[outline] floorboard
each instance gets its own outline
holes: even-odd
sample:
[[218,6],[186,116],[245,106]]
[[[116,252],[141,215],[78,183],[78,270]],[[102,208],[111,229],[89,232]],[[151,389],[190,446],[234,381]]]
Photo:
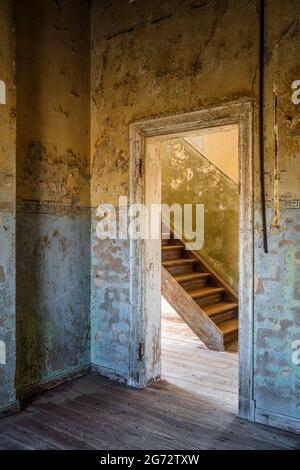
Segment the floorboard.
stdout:
[[221,353],[208,350],[174,312],[164,309],[162,320],[162,380],[144,390],[136,390],[93,374],[60,386],[39,396],[20,413],[0,421],[0,449],[63,449],[133,450],[138,449],[172,450],[241,449],[300,449],[300,436],[241,420],[237,416],[237,391],[238,381],[236,353]]

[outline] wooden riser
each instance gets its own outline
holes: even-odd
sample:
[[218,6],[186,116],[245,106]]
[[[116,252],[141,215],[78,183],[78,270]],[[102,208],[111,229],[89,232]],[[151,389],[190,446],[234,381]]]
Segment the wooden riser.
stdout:
[[195,260],[191,259],[184,259],[180,260],[175,260],[167,261],[162,263],[165,268],[174,276],[175,275],[189,273],[193,272],[195,263]]
[[172,245],[167,245],[163,247],[162,252],[162,261],[175,260],[182,257],[183,248],[180,246],[176,247],[172,247]]
[[238,313],[237,309],[234,310],[210,316],[210,319],[217,325],[218,325],[228,320],[237,318],[237,313]]
[[204,312],[215,324],[219,324],[228,320],[232,319],[237,318],[238,312],[238,304],[230,302],[223,300],[224,301],[208,306],[202,307]]
[[167,269],[173,276],[179,274],[185,274],[193,272],[193,266],[186,265],[182,265],[182,266],[167,268]]
[[232,343],[238,340],[238,329],[233,332],[229,334],[224,335],[224,344],[225,346],[229,346]]
[[208,285],[209,278],[209,274],[208,276],[196,279],[196,280],[183,281],[179,281],[179,283],[183,289],[184,288],[187,291],[199,289]]
[[227,345],[235,341],[237,341],[238,337],[238,319],[231,319],[233,320],[226,321],[218,325],[220,330],[223,332],[223,337],[224,345]]
[[210,305],[215,304],[222,301],[223,296],[222,292],[221,294],[212,295],[204,298],[199,299],[195,299],[195,301],[200,307],[204,307]]
[[182,241],[175,239],[172,235],[170,240],[162,240],[162,265],[165,269],[164,280],[162,284],[162,291],[164,296],[178,313],[202,341],[211,349],[222,350],[238,339],[238,300],[231,287],[227,285],[198,253],[185,250],[185,245]]

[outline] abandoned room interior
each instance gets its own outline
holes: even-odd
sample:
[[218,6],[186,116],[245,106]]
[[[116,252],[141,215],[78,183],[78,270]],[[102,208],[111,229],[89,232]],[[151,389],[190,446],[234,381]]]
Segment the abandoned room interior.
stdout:
[[101,450],[178,449],[200,450],[300,449],[300,0],[52,0],[0,0],[0,450],[61,449]]

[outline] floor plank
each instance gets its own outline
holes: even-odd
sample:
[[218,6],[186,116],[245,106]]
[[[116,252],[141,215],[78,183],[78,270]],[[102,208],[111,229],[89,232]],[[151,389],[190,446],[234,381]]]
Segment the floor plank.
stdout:
[[144,390],[136,390],[93,374],[60,386],[39,396],[19,414],[0,420],[0,449],[80,449],[123,450],[146,449],[164,450],[249,449],[300,449],[300,436],[241,420],[237,416],[237,390],[238,382],[237,369],[238,365],[237,354],[228,352],[222,353],[208,350],[174,312],[165,309],[162,318],[162,380]]
[[225,409],[233,413],[237,414],[238,410],[238,355],[235,353],[214,351],[210,350],[206,347],[166,301],[162,298],[162,376],[168,382],[197,396],[208,399],[213,402],[218,406],[224,404]]

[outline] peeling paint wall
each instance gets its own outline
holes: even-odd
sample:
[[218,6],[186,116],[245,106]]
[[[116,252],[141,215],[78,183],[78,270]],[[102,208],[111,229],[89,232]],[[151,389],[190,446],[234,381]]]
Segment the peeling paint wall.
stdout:
[[266,60],[266,183],[268,214],[267,219],[269,228],[273,220],[274,194],[274,150],[272,112],[272,82],[275,81],[278,94],[279,154],[279,192],[280,196],[279,213],[279,229],[271,228],[269,235],[269,254],[265,255],[261,248],[261,233],[258,228],[261,226],[258,177],[256,191],[256,234],[255,257],[256,285],[255,306],[255,398],[257,408],[268,411],[264,415],[268,416],[269,412],[300,419],[300,366],[292,363],[293,341],[300,339],[300,297],[299,293],[300,277],[299,253],[300,247],[300,209],[292,209],[288,208],[292,200],[300,200],[300,106],[293,105],[291,83],[300,77],[299,54],[300,26],[300,13],[299,2],[273,0],[266,13],[266,45],[267,49]]
[[[233,289],[238,290],[238,261],[239,239],[239,203],[238,186],[229,178],[208,160],[182,139],[172,139],[161,144],[162,184],[162,202],[169,205],[180,204],[183,210],[184,204],[204,204],[204,246],[199,252]],[[192,230],[185,234],[185,239],[193,239],[193,232],[195,228],[195,211]],[[184,231],[190,230],[188,221]]]
[[[135,120],[184,112],[242,97],[253,97],[258,104],[259,52],[259,1],[250,0],[239,6],[237,0],[150,0],[131,2],[124,0],[94,0],[90,12],[90,1],[60,0],[17,0],[17,79],[18,103],[15,111],[14,46],[11,1],[2,0],[0,7],[0,41],[5,47],[0,49],[0,70],[7,84],[7,105],[0,105],[1,128],[0,165],[0,304],[0,339],[7,343],[7,364],[0,367],[0,407],[14,401],[15,338],[14,246],[15,242],[15,123],[17,115],[17,294],[17,390],[76,369],[92,361],[102,372],[128,378],[130,349],[138,346],[130,343],[130,320],[129,244],[124,241],[100,241],[95,238],[96,206],[102,202],[117,204],[118,196],[129,195],[129,124]],[[299,423],[300,367],[292,362],[293,341],[300,339],[299,296],[299,209],[289,209],[290,200],[299,199],[300,107],[291,103],[291,83],[300,78],[298,54],[300,34],[300,11],[296,2],[267,1],[266,108],[266,174],[269,227],[272,221],[274,187],[271,95],[273,79],[277,84],[279,111],[279,150],[280,228],[269,232],[270,252],[267,256],[262,252],[258,151],[255,155],[256,240],[255,245],[255,353],[254,394],[258,419],[267,421],[271,415],[278,420],[292,417]],[[92,206],[92,247],[90,239],[90,206]],[[90,17],[92,46],[90,51]]]
[[[259,2],[255,0],[239,3],[232,0],[185,1],[153,0],[129,3],[125,0],[93,1],[92,10],[92,207],[104,201],[116,204],[118,195],[129,194],[129,123],[135,120],[195,110],[205,106],[243,97],[253,97],[258,104],[259,66]],[[299,42],[299,9],[296,2],[267,1],[267,58],[266,95],[267,110],[266,121],[266,174],[268,197],[268,225],[272,222],[273,175],[271,94],[273,79],[278,82],[279,101],[280,177],[281,210],[280,215],[281,230],[279,234],[270,233],[270,255],[263,255],[260,226],[259,154],[255,154],[256,233],[255,254],[256,287],[255,304],[255,374],[254,397],[258,408],[300,419],[299,402],[300,368],[292,363],[292,341],[299,337],[299,210],[284,208],[286,199],[299,198],[299,108],[291,104],[291,82],[300,78],[297,53]],[[93,272],[101,271],[114,280],[116,286],[113,290],[109,282],[99,283],[93,274],[91,288],[92,300],[92,346],[93,362],[126,374],[127,351],[131,346],[127,334],[118,339],[119,325],[130,324],[129,311],[128,246],[115,242],[111,244],[94,241],[92,253]],[[108,302],[103,308],[103,300],[114,294],[118,299],[112,315]],[[116,259],[111,267],[110,247],[114,247]],[[256,127],[255,142],[259,136]],[[120,272],[125,274],[119,279]]]
[[[92,4],[92,108],[91,135],[92,173],[91,196],[93,209],[103,202],[117,204],[119,195],[129,195],[129,124],[135,120],[195,110],[207,105],[245,96],[253,96],[253,91],[257,86],[258,47],[259,31],[257,1],[243,2],[243,8],[237,8],[236,1],[215,1],[193,2],[182,0],[149,0],[130,3],[125,0],[95,0]],[[128,350],[139,346],[130,343],[130,335],[122,330],[121,326],[130,330],[129,279],[129,245],[119,242],[104,242],[94,239],[92,249],[92,280],[91,285],[92,307],[92,362],[105,369],[111,369],[124,377],[128,374]],[[100,282],[95,275],[99,270],[105,282]],[[116,300],[102,301],[115,296]]]
[[17,113],[18,132],[17,137],[17,366],[16,383],[18,391],[44,380],[73,371],[90,362],[90,310],[89,306],[90,258],[90,174],[89,163],[90,141],[90,10],[88,2],[72,0],[17,0],[17,86],[18,90]]
[[0,104],[0,340],[4,346],[4,356],[0,362],[0,409],[15,402],[14,374],[15,370],[15,243],[15,166],[16,144],[16,121],[15,56],[14,14],[12,1],[2,0],[0,4],[0,80],[4,81],[6,90],[6,104]]

